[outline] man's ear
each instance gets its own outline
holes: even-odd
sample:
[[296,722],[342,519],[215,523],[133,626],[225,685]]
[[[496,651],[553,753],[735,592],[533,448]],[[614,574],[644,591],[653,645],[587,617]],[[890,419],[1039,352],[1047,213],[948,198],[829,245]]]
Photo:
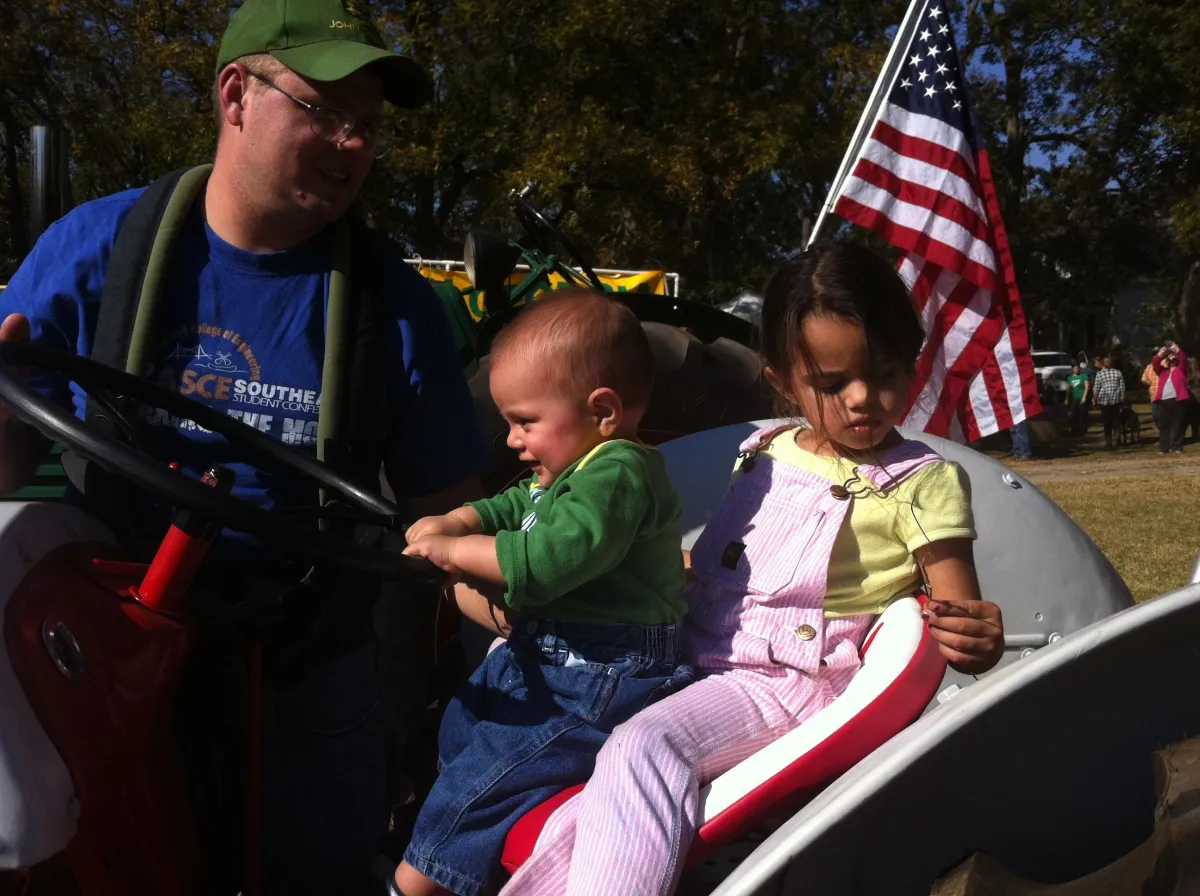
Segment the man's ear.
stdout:
[[588,406],[598,431],[603,437],[608,438],[618,431],[624,421],[625,411],[621,398],[614,390],[608,387],[602,387],[592,392],[588,400]]
[[249,88],[249,76],[243,66],[236,64],[229,64],[221,72],[218,79],[218,96],[221,104],[220,117],[231,126],[240,128],[244,120],[244,100]]

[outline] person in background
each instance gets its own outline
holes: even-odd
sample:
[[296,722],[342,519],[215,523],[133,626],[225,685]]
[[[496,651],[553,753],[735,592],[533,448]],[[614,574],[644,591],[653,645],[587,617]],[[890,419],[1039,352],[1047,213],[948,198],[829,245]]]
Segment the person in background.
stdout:
[[[1160,406],[1157,398],[1159,378],[1152,362],[1147,364],[1143,371],[1141,380],[1148,388],[1152,417],[1156,427],[1161,434],[1163,427],[1160,415]],[[1155,357],[1161,351],[1161,347],[1155,349]]]
[[1124,403],[1125,385],[1122,373],[1112,366],[1112,358],[1108,355],[1102,355],[1098,361],[1100,368],[1095,378],[1094,391],[1094,402],[1101,415],[1105,440],[1105,447],[1109,449],[1114,448],[1114,435],[1118,428],[1120,410]]
[[1030,437],[1028,419],[1023,419],[1014,424],[1010,431],[1011,445],[1010,451],[1005,457],[1006,459],[1021,460],[1031,460],[1033,457]]
[[1184,420],[1181,429],[1186,429],[1190,426],[1192,443],[1200,442],[1200,365],[1195,357],[1189,357],[1187,365],[1187,381],[1189,396],[1185,404]]
[[1080,363],[1075,363],[1072,368],[1072,372],[1068,379],[1068,404],[1071,433],[1076,436],[1085,434],[1087,427],[1087,401],[1090,393],[1091,385],[1089,377],[1082,372]]
[[1155,399],[1159,407],[1159,453],[1164,454],[1182,452],[1185,407],[1190,395],[1186,380],[1187,356],[1176,343],[1172,342],[1162,348],[1153,356],[1151,364],[1158,377]]

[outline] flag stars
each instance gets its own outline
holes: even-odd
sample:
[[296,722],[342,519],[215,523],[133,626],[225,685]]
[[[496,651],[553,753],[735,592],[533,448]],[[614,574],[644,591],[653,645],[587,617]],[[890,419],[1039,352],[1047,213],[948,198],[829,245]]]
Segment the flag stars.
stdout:
[[925,96],[930,98],[934,96],[937,92],[936,87],[931,85],[925,89]]
[[922,41],[927,42],[931,36],[931,32],[927,29],[922,31],[919,35]]
[[938,19],[942,14],[942,10],[938,7],[934,7],[930,9],[929,14],[930,18]]
[[946,90],[953,94],[957,89],[955,83],[948,80],[944,88]]
[[949,33],[949,25],[945,24],[939,27],[938,32],[939,35],[945,35]]
[[913,66],[917,66],[921,64],[921,58],[918,53],[918,55],[911,56],[910,63]]
[[948,70],[948,65],[941,63],[937,65],[936,74],[945,74]]
[[918,70],[918,79],[920,82],[924,82],[928,76],[927,72],[923,70]]
[[911,81],[907,78],[905,78],[900,82],[900,87],[905,88],[911,88],[913,85]]
[[959,101],[955,100],[953,104],[953,108],[956,110],[961,110],[963,104]]
[[935,45],[928,48],[928,56],[936,58],[937,54],[943,52]]

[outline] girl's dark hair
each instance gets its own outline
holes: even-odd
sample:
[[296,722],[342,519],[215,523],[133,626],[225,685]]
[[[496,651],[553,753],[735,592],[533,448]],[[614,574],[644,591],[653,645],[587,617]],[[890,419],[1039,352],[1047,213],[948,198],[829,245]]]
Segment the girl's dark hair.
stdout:
[[811,355],[803,335],[803,323],[811,315],[833,316],[855,321],[864,328],[871,352],[900,362],[913,369],[925,338],[907,288],[894,267],[870,250],[854,244],[832,243],[812,247],[790,260],[772,275],[764,290],[760,330],[760,347],[767,364],[785,378],[798,357],[811,362]]

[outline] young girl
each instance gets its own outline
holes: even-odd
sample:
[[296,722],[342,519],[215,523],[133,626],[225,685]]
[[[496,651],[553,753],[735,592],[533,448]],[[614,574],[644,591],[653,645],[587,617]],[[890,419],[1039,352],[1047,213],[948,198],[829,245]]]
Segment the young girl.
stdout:
[[697,671],[707,677],[619,725],[603,749],[587,787],[552,816],[533,854],[504,890],[505,894],[670,894],[675,888],[696,826],[699,787],[797,726],[840,695],[860,666],[859,645],[877,614],[924,583],[932,599],[927,608],[930,629],[951,665],[969,674],[988,670],[1004,651],[999,607],[981,600],[972,557],[973,522],[964,471],[919,442],[904,439],[894,428],[907,406],[911,376],[924,338],[904,284],[891,267],[864,248],[832,245],[805,252],[774,275],[765,290],[761,328],[769,381],[791,413],[802,415],[809,424],[756,433],[743,445],[729,493],[691,552],[695,581],[689,593],[688,646]]

